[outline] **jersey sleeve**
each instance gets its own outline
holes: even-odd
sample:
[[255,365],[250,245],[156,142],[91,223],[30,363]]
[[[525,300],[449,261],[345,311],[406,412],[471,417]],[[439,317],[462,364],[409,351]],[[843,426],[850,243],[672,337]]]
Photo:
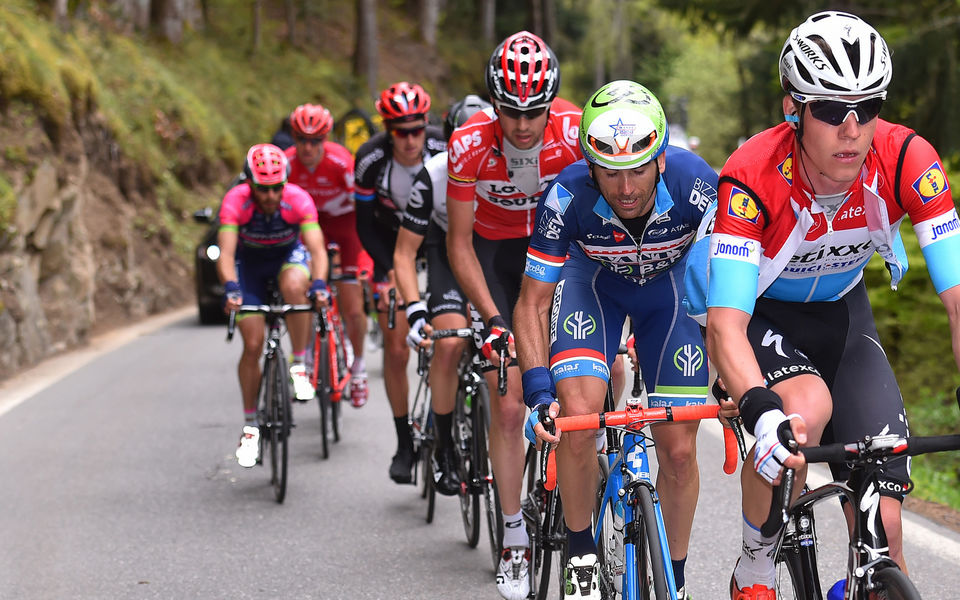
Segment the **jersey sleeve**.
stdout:
[[470,202],[474,201],[476,186],[479,170],[476,156],[483,152],[482,144],[483,138],[477,126],[458,128],[453,134],[448,144],[448,163],[447,167],[448,179],[446,194],[447,200]]
[[227,192],[222,200],[218,216],[220,223],[219,230],[238,231],[240,223],[240,209],[244,199],[242,192],[239,188],[242,185],[249,188],[246,184],[241,184],[232,188]]
[[357,202],[373,202],[375,198],[377,170],[376,166],[383,157],[383,150],[375,144],[372,138],[358,149],[354,166],[354,195]]
[[759,267],[762,250],[761,242],[765,220],[760,202],[746,186],[733,179],[721,177],[718,189],[718,202],[714,230],[710,237],[707,279],[707,307],[724,307],[733,308],[752,314],[756,299],[759,277]]
[[401,226],[406,229],[421,236],[425,236],[427,232],[430,218],[433,208],[435,191],[432,177],[428,168],[424,166],[416,175],[412,184],[411,194],[404,212]]
[[319,229],[317,209],[310,195],[304,190],[294,184],[287,184],[284,188],[284,201],[289,203],[294,224],[299,224],[301,231],[315,230]]
[[576,236],[574,229],[576,225],[575,210],[569,208],[574,196],[563,184],[560,176],[551,183],[537,207],[535,218],[536,225],[532,234],[527,253],[524,274],[536,280],[551,283],[559,281],[562,268],[565,261],[570,242]]
[[936,151],[928,141],[917,135],[911,139],[903,160],[899,192],[903,207],[910,218],[937,294],[960,284],[960,240],[960,221],[953,201],[950,184],[943,164]]

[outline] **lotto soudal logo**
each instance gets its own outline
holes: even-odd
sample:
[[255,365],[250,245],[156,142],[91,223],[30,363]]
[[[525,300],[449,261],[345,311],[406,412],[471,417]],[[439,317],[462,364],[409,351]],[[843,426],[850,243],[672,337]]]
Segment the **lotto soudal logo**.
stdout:
[[698,345],[692,344],[685,344],[676,351],[673,357],[673,361],[676,368],[681,371],[684,377],[692,377],[704,363],[704,352]]
[[570,335],[576,340],[582,340],[596,331],[596,320],[592,316],[581,311],[576,311],[567,316],[563,323],[563,328],[566,333]]

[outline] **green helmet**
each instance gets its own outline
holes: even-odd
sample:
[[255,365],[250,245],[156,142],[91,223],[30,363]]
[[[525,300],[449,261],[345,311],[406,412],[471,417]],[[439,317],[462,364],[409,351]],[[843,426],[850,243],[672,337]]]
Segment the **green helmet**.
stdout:
[[582,153],[586,161],[611,169],[619,170],[636,168],[653,160],[666,149],[668,142],[668,127],[663,109],[656,97],[642,85],[628,80],[618,80],[606,84],[591,96],[584,107],[579,130],[579,140]]

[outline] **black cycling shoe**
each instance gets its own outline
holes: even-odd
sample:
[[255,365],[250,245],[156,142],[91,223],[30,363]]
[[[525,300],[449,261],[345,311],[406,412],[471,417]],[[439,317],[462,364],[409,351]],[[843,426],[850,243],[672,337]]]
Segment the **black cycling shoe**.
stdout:
[[399,484],[408,484],[412,482],[412,471],[415,459],[412,449],[406,448],[402,448],[393,456],[389,471],[390,478],[395,482]]
[[434,452],[433,459],[434,479],[436,492],[446,496],[454,496],[459,494],[461,485],[459,474],[456,467],[457,461],[452,447],[446,447],[443,449],[438,449]]

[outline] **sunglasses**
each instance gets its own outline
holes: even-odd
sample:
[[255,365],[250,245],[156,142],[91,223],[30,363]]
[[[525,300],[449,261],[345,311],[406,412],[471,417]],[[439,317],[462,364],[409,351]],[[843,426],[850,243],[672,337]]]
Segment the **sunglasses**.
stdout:
[[865,124],[878,116],[883,104],[886,95],[885,92],[853,102],[839,99],[811,100],[807,105],[811,114],[815,119],[833,126],[840,126],[852,112],[860,125]]
[[326,140],[326,136],[319,137],[296,137],[294,142],[308,145],[320,145]]
[[393,128],[390,130],[392,135],[397,138],[403,138],[419,136],[421,134],[425,131],[426,127],[425,125],[412,128]]
[[284,189],[285,183],[280,183],[269,185],[254,184],[253,186],[255,190],[264,193],[281,191]]
[[514,120],[518,120],[524,118],[530,120],[538,118],[546,112],[549,106],[543,106],[527,109],[520,109],[500,104],[498,104],[497,109],[500,114]]

